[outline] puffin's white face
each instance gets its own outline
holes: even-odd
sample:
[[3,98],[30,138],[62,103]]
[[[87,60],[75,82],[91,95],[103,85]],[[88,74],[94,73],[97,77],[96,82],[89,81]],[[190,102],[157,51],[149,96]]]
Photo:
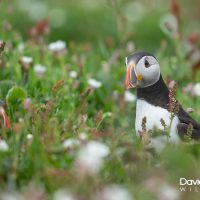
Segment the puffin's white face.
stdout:
[[126,58],[126,70],[127,68],[125,83],[125,89],[137,87],[140,88],[144,88],[150,86],[154,84],[159,80],[160,76],[160,67],[158,62],[151,54],[145,53],[137,53],[131,55]]

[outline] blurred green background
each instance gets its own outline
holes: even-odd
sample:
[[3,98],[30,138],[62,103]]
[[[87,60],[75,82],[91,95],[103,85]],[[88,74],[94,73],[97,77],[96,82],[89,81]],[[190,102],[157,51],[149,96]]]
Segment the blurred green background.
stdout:
[[[199,144],[194,145],[193,141],[188,143],[184,142],[178,146],[168,145],[159,155],[145,148],[137,138],[134,130],[136,89],[131,90],[128,101],[124,87],[125,69],[124,62],[126,55],[136,51],[148,51],[155,55],[160,64],[163,77],[167,83],[172,79],[178,82],[177,97],[184,108],[192,107],[195,111],[191,114],[198,122],[200,118],[200,102],[199,95],[191,95],[191,91],[183,92],[184,87],[190,85],[194,88],[195,83],[200,83],[200,64],[196,66],[196,62],[200,61],[200,24],[199,0],[169,0],[142,0],[138,1],[126,0],[6,0],[0,0],[0,40],[6,41],[6,46],[0,57],[0,99],[6,101],[9,92],[16,85],[22,94],[15,95],[5,109],[11,121],[11,129],[0,129],[0,138],[5,140],[9,147],[7,152],[0,152],[0,190],[12,189],[17,190],[28,186],[32,187],[33,183],[42,187],[44,195],[51,196],[57,189],[67,187],[81,199],[92,199],[96,191],[108,184],[121,184],[127,187],[134,194],[135,199],[148,200],[156,200],[154,188],[159,188],[161,182],[176,188],[180,177],[199,177],[200,155]],[[93,140],[102,142],[108,146],[111,152],[105,161],[105,165],[97,175],[81,179],[74,170],[74,165],[80,148],[64,149],[63,142],[69,139],[75,139],[81,143],[81,147]],[[60,55],[49,49],[49,44],[58,40],[66,41],[66,46]],[[198,193],[186,192],[179,199],[199,199]],[[42,65],[45,70],[44,76],[39,79],[34,67]],[[33,61],[26,71],[22,62],[25,56]],[[92,78],[100,82],[100,87],[94,88],[87,82]],[[24,108],[22,101],[25,97],[29,98],[31,110]],[[84,142],[78,137],[84,132],[87,138]],[[76,77],[70,77],[70,72],[76,72]],[[30,141],[27,136],[31,134],[34,139]],[[59,87],[59,80],[64,81]],[[162,196],[156,199],[162,200]],[[56,86],[58,91],[54,92]],[[29,189],[27,193],[29,197]]]
[[[64,40],[68,42],[73,40],[81,42],[86,41],[97,43],[107,37],[112,37],[117,44],[121,43],[124,38],[127,39],[133,40],[136,45],[139,49],[145,49],[151,51],[156,51],[160,42],[164,36],[159,26],[160,20],[163,15],[169,12],[170,1],[160,0],[143,0],[139,1],[127,0],[103,0],[99,1],[87,0],[56,0],[9,0],[5,1],[1,1],[1,10],[0,15],[1,23],[6,20],[10,22],[14,28],[23,34],[24,38],[27,38],[27,31],[30,26],[35,24],[36,22],[45,18],[49,20],[50,28],[49,38],[53,41],[59,39]],[[191,29],[194,31],[199,31],[199,19],[200,15],[199,10],[199,0],[194,0],[192,2],[185,0],[181,0],[181,12],[183,16],[181,20],[182,24],[182,28],[187,27],[185,34],[189,33]]]

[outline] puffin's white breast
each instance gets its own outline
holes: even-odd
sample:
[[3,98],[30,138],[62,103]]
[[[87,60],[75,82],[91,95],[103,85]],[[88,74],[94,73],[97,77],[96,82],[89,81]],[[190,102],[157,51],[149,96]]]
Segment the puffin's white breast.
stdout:
[[[170,126],[170,119],[171,115],[169,111],[167,110],[158,106],[155,106],[143,100],[137,99],[136,108],[136,112],[135,127],[137,135],[139,136],[138,130],[142,131],[142,121],[145,116],[146,116],[147,120],[146,125],[147,130],[152,130],[155,128],[162,130],[164,129],[160,121],[161,117],[164,120],[167,126]],[[170,131],[170,140],[176,143],[178,143],[180,140],[179,135],[178,137],[177,125],[179,122],[179,120],[177,116],[176,115],[173,119]]]

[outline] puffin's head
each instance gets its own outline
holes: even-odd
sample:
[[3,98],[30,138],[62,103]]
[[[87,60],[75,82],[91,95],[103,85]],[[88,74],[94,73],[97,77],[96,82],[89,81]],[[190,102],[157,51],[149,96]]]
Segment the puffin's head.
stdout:
[[125,88],[127,89],[136,87],[139,88],[144,88],[150,86],[154,84],[159,80],[160,76],[160,67],[158,62],[155,57],[151,54],[146,52],[139,52],[137,53],[132,54],[128,56],[127,56],[125,61],[126,63],[126,69]]

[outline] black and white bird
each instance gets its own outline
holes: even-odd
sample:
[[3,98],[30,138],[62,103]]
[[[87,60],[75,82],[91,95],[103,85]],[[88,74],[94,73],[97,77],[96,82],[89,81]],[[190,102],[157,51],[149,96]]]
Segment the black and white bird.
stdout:
[[170,140],[174,142],[174,143],[178,143],[184,136],[187,133],[188,125],[191,124],[193,125],[192,138],[195,139],[200,139],[200,124],[190,117],[188,113],[184,110],[180,104],[178,113],[176,114],[170,126],[170,121],[171,114],[168,110],[169,96],[169,90],[162,78],[160,67],[158,62],[156,58],[152,54],[145,52],[139,52],[130,55],[126,57],[126,70],[125,87],[126,89],[133,88],[137,88],[136,116],[135,121],[135,127],[137,135],[139,136],[139,133],[142,129],[142,121],[145,116],[147,120],[146,123],[146,130],[152,130],[155,128],[163,130],[164,128],[160,121],[161,117],[164,120],[167,126],[171,127],[170,132]]

